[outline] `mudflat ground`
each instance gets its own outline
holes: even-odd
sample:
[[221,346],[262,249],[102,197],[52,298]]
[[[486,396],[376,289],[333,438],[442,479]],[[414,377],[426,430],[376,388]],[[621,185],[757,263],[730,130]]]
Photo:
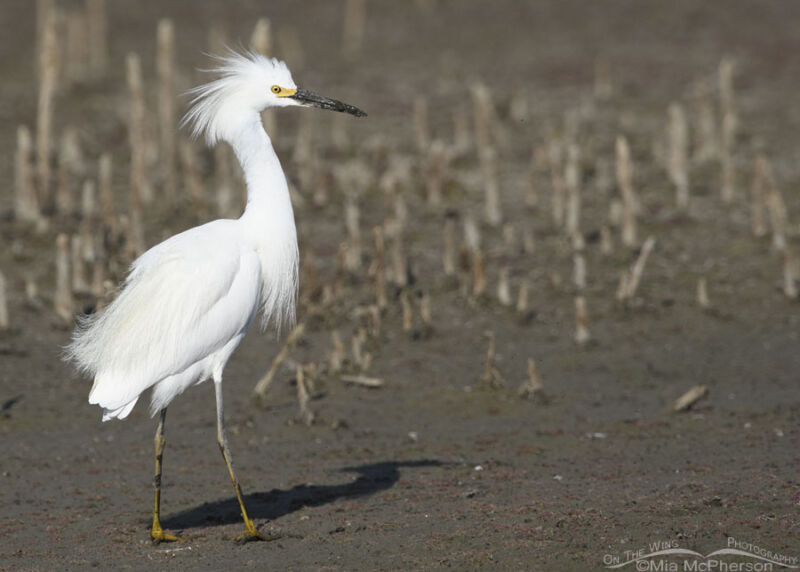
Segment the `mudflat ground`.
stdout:
[[[434,331],[416,336],[403,331],[397,290],[392,287],[379,334],[366,343],[373,358],[367,374],[386,380],[379,390],[345,384],[335,375],[318,374],[310,406],[317,418],[310,428],[298,420],[294,370],[284,364],[262,404],[253,403],[252,389],[282,345],[273,333],[251,332],[228,365],[224,387],[232,453],[251,515],[262,531],[283,536],[272,542],[235,545],[241,519],[215,440],[214,388],[209,382],[188,391],[168,408],[164,467],[163,526],[187,541],[153,546],[149,540],[154,422],[143,398],[126,421],[100,424],[100,411],[85,400],[90,386],[59,357],[72,327],[60,325],[52,309],[55,234],[77,232],[76,220],[55,216],[42,234],[13,219],[13,159],[17,124],[35,125],[34,2],[5,2],[0,9],[0,150],[5,183],[0,190],[0,267],[7,280],[12,329],[0,337],[0,568],[11,570],[257,567],[278,570],[486,569],[594,570],[658,541],[704,554],[728,546],[728,537],[800,558],[800,406],[797,302],[782,294],[783,256],[750,232],[748,205],[755,147],[768,155],[788,209],[790,249],[798,238],[800,141],[798,4],[789,2],[495,1],[369,2],[363,49],[353,62],[341,57],[342,1],[309,2],[109,2],[110,70],[107,78],[75,85],[56,98],[55,130],[77,125],[89,165],[105,150],[113,153],[118,207],[126,204],[128,168],[124,58],[129,50],[141,53],[146,79],[152,82],[156,21],[163,16],[175,20],[181,88],[199,83],[209,26],[222,23],[232,44],[247,43],[256,18],[268,15],[298,84],[363,107],[371,116],[347,126],[355,148],[346,153],[330,151],[330,116],[314,111],[316,142],[326,165],[360,160],[374,179],[359,196],[365,263],[362,277],[337,274],[337,245],[345,239],[342,195],[334,193],[324,209],[310,205],[313,189],[299,189],[309,203],[295,212],[302,238],[301,257],[312,251],[318,284],[340,282],[342,293],[332,306],[314,313],[305,295],[297,309],[308,330],[288,362],[327,364],[334,327],[348,343],[358,324],[352,309],[371,302],[371,228],[393,215],[393,206],[376,184],[393,155],[407,157],[413,169],[405,195],[409,213],[406,247],[416,290],[430,297]],[[503,219],[516,230],[517,246],[507,247],[500,229],[481,228],[489,286],[485,300],[470,297],[469,274],[447,281],[441,265],[443,209],[458,211],[481,222],[483,209],[476,154],[468,152],[451,163],[441,209],[429,209],[424,202],[424,161],[414,148],[413,98],[426,96],[432,135],[450,143],[454,110],[471,103],[470,87],[479,80],[491,88],[503,136],[497,146]],[[680,100],[692,117],[692,82],[715,84],[718,63],[733,56],[740,130],[735,151],[736,195],[731,205],[721,203],[718,164],[692,167],[690,213],[677,214],[670,181],[653,156],[653,140],[665,130],[667,104]],[[525,208],[531,150],[565,127],[565,115],[578,108],[583,155],[581,228],[586,238],[587,304],[592,343],[576,346],[571,246],[549,216],[550,178],[545,164],[536,171],[540,208]],[[620,274],[634,262],[638,251],[624,248],[613,228],[614,252],[603,256],[597,239],[617,190],[613,182],[614,139],[622,132],[630,139],[641,203],[639,238],[657,238],[634,302],[623,306],[614,298]],[[156,202],[146,212],[147,244],[211,218],[211,212],[171,211]],[[290,178],[300,179],[291,155],[303,110],[279,115],[275,143]],[[525,280],[530,286],[530,311],[524,318],[497,302],[494,295],[501,268],[508,268],[513,295]],[[494,334],[504,389],[481,385],[489,330]],[[529,358],[535,359],[547,400],[518,399]],[[709,395],[684,414],[668,413],[675,399],[699,383],[708,387]],[[594,100],[593,87],[597,61],[605,62],[614,91],[610,98]],[[530,108],[525,122],[510,118],[509,101],[518,92]],[[711,309],[698,308],[695,291],[699,277],[707,280]],[[39,285],[41,308],[26,302],[26,278]],[[613,184],[602,190],[596,166],[606,160]],[[535,250],[524,253],[520,237],[527,231],[534,237]],[[212,206],[212,167],[205,180]]]

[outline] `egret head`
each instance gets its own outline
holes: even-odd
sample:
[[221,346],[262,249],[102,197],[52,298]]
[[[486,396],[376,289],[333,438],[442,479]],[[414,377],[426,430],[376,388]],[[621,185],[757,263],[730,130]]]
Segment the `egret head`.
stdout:
[[190,108],[183,120],[184,125],[190,125],[193,136],[204,135],[210,145],[220,139],[228,140],[243,121],[252,120],[253,116],[268,108],[277,107],[313,107],[352,114],[358,117],[366,116],[365,112],[355,107],[297,87],[288,68],[284,62],[249,52],[242,54],[231,52],[227,55],[213,58],[220,64],[210,71],[220,75],[218,79],[194,88],[188,92],[193,96]]

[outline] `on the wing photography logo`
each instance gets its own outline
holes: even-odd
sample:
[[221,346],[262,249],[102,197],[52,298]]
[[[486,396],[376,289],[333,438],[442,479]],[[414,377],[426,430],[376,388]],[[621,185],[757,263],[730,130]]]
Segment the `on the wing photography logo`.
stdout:
[[634,550],[625,550],[620,555],[608,554],[603,555],[603,563],[607,569],[621,569],[629,567],[640,572],[756,572],[800,568],[800,558],[775,552],[750,542],[738,540],[728,536],[726,546],[706,554],[680,547],[676,540],[651,542],[645,547]]

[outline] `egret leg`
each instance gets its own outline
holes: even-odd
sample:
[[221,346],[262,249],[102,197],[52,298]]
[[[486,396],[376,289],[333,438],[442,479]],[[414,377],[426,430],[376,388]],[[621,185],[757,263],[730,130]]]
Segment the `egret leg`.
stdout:
[[228,470],[241,511],[242,516],[245,524],[245,530],[240,536],[236,537],[236,541],[242,543],[254,540],[269,540],[269,538],[259,533],[252,520],[248,517],[239,483],[234,471],[229,450],[224,423],[222,391],[221,383],[215,380],[215,385],[217,412],[217,440]]
[[166,413],[166,407],[160,411],[160,417],[155,437],[155,454],[154,496],[153,521],[150,535],[153,542],[174,541],[183,540],[176,536],[164,533],[160,523],[160,503],[161,481],[163,451],[165,447],[164,428]]

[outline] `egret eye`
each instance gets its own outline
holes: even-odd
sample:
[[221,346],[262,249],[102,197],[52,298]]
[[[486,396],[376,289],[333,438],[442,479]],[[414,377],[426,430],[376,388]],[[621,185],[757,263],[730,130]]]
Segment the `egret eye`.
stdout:
[[281,93],[282,89],[280,86],[276,85],[273,85],[271,89],[272,93],[276,94],[276,95]]

